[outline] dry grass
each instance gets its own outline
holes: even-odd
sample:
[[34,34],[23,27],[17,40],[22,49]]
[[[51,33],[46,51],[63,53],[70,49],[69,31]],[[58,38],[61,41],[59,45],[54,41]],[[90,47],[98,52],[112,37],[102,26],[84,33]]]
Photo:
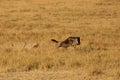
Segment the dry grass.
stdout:
[[[110,77],[115,76],[107,80],[117,80],[120,76],[120,22],[119,24],[120,18],[120,1],[118,0],[62,0],[52,0],[54,1],[46,0],[0,0],[0,72],[8,72],[31,71],[35,70],[42,71],[58,71],[65,70],[69,71],[73,70],[82,70],[80,69],[86,70],[89,76],[102,75],[106,76],[107,75],[111,75]],[[71,47],[67,49],[62,49],[64,48],[57,49],[55,45],[50,41],[52,37],[58,40],[63,40],[70,36],[81,36],[81,45],[76,48],[75,49]],[[35,43],[39,43],[39,46],[34,48],[30,47]],[[26,49],[24,46],[25,42],[28,46]]]

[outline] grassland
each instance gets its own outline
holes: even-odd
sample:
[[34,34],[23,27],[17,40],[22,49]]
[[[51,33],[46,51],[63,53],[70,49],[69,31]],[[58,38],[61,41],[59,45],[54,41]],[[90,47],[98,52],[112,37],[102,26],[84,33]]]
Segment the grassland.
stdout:
[[[16,78],[8,78],[12,76],[15,77],[15,74],[20,74],[19,78],[23,80],[35,80],[33,79],[40,80],[46,79],[49,80],[79,80],[81,77],[81,80],[120,80],[120,0],[51,0],[53,1],[47,0],[0,0],[0,73],[0,80],[6,80],[10,79],[19,80]],[[62,48],[58,49],[55,44],[50,41],[52,37],[53,38],[59,40],[63,40],[70,36],[81,36],[81,45],[76,48],[71,47],[67,49]],[[40,45],[36,48],[32,48],[32,44],[37,43]],[[26,43],[28,47],[24,48],[24,43]],[[36,76],[30,76],[34,74]],[[28,74],[29,78],[26,76]],[[42,79],[42,74],[44,78]],[[51,75],[56,75],[56,77]],[[44,77],[49,76],[46,78]],[[25,77],[25,79],[22,78]]]

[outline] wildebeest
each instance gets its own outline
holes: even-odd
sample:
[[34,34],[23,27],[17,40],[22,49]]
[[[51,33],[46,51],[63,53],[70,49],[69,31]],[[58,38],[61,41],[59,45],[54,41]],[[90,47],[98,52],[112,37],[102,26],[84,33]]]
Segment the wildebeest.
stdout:
[[67,48],[71,46],[76,47],[76,45],[80,45],[80,37],[69,37],[63,41],[58,41],[54,39],[52,39],[50,40],[58,44],[57,48],[58,46],[58,48],[61,47]]

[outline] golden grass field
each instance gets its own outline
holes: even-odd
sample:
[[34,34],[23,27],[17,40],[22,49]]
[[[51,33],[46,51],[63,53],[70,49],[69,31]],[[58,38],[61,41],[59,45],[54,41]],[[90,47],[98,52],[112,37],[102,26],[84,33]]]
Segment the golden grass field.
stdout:
[[[120,80],[120,0],[50,0],[0,0],[0,80]],[[70,36],[81,36],[81,45],[76,47],[77,48],[70,47],[66,49],[62,48],[56,48],[56,46],[51,40],[52,38],[61,41],[65,39]],[[36,43],[40,45],[36,47],[31,47]],[[23,46],[26,42],[26,47]]]

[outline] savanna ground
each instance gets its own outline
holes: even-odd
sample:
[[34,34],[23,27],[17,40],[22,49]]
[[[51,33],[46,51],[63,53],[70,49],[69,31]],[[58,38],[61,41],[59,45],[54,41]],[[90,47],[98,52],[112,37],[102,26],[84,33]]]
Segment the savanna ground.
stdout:
[[[0,80],[120,80],[120,0],[50,0],[0,0]],[[56,45],[51,42],[51,38],[59,40],[63,40],[70,36],[81,36],[81,45],[74,48],[70,47],[67,49],[60,48],[56,48]],[[32,45],[35,43],[39,44],[39,46],[33,47]]]

